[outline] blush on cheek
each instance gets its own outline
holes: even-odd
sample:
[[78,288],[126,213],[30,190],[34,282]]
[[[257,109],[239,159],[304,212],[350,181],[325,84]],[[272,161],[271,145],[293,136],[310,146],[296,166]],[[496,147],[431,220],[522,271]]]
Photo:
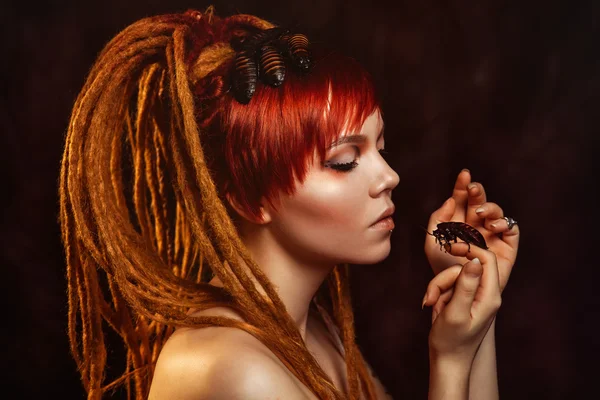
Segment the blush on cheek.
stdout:
[[337,226],[341,228],[351,229],[355,224],[355,219],[360,218],[364,210],[364,199],[360,199],[358,194],[354,191],[349,183],[343,184],[339,182],[332,182],[330,177],[320,177],[316,179],[318,184],[315,183],[306,185],[286,204],[287,211],[295,215],[299,218],[307,218],[315,221],[315,223],[333,227]]
[[372,263],[386,256],[389,251],[389,243],[382,235],[370,233],[370,227],[384,203],[369,196],[369,185],[372,181],[369,174],[358,171],[349,174],[337,173],[326,170],[316,170],[308,173],[303,184],[297,186],[294,194],[283,199],[280,210],[276,218],[277,228],[290,251],[302,257],[317,258],[321,261]]

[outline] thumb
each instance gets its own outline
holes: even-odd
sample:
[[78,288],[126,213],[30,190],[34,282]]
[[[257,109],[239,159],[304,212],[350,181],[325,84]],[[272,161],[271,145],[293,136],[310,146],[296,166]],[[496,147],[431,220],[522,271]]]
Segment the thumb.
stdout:
[[454,213],[456,204],[453,197],[449,197],[443,204],[436,212],[436,216],[437,220],[441,222],[445,222],[449,221]]
[[453,197],[450,197],[443,203],[441,207],[432,213],[428,223],[428,227],[429,231],[433,231],[437,226],[441,222],[446,222],[450,221],[455,211],[456,203]]
[[478,258],[474,258],[474,259],[466,263],[463,267],[460,274],[457,279],[452,300],[450,302],[447,307],[449,313],[455,314],[456,317],[463,318],[470,318],[472,305],[479,287],[483,271],[483,268]]

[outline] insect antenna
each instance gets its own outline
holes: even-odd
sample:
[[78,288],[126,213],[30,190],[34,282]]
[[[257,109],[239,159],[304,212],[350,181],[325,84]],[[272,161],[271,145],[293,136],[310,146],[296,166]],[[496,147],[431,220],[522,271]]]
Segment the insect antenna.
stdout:
[[429,235],[434,236],[436,236],[431,233],[424,227],[420,225],[418,226],[420,227]]

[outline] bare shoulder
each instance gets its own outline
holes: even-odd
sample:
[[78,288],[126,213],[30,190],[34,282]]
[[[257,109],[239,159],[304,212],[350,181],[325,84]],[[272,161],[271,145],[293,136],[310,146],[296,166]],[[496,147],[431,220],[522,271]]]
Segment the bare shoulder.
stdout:
[[[257,339],[244,331],[235,328],[210,327],[198,329],[185,328],[176,330],[167,341],[161,350],[155,370],[148,400],[167,399],[268,399],[272,398],[303,399],[307,397],[295,378],[268,348]],[[207,313],[234,318],[240,318],[232,309],[212,309],[195,315]]]

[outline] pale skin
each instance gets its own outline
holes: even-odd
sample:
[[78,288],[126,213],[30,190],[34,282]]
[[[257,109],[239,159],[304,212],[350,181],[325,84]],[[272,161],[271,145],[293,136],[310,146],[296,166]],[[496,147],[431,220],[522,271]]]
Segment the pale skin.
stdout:
[[[519,226],[515,225],[509,230],[502,207],[488,200],[484,187],[479,182],[472,182],[469,170],[463,170],[458,175],[451,197],[437,210],[431,215],[428,226],[429,233],[433,231],[438,223],[451,221],[465,222],[479,230],[486,240],[489,250],[484,250],[472,245],[470,253],[465,243],[452,244],[450,253],[441,251],[433,236],[426,235],[425,246],[425,253],[436,275],[429,285],[423,300],[423,305],[433,306],[432,315],[432,331],[429,342],[436,342],[435,333],[441,314],[446,319],[457,314],[449,314],[447,307],[454,301],[456,288],[462,288],[461,292],[468,291],[458,283],[462,279],[470,281],[463,276],[463,265],[468,266],[468,260],[478,257],[483,263],[483,274],[472,299],[469,322],[475,324],[480,311],[489,303],[493,316],[501,302],[501,294],[506,286],[517,256],[520,234]],[[459,362],[456,371],[462,371],[462,388],[467,390],[469,399],[495,399],[499,398],[496,368],[495,339],[494,335],[495,319],[492,318],[472,361]],[[434,359],[439,357],[437,346],[430,346],[430,358]],[[489,260],[491,264],[487,269],[485,260]],[[452,336],[447,336],[448,342],[453,340]],[[435,375],[435,369],[432,365],[432,375]]]
[[[333,343],[332,337],[318,316],[309,311],[309,305],[317,290],[334,266],[341,263],[374,264],[386,258],[390,251],[390,234],[388,229],[374,229],[372,225],[388,207],[392,206],[391,193],[401,179],[379,153],[384,147],[383,122],[378,111],[368,118],[359,132],[344,132],[343,136],[362,135],[362,141],[345,143],[328,150],[325,163],[314,162],[304,182],[298,185],[295,195],[281,198],[275,210],[266,201],[261,206],[262,219],[257,221],[241,210],[233,199],[229,198],[230,203],[243,218],[240,235],[254,259],[274,285],[289,314],[296,323],[307,347],[340,391],[347,393],[347,379],[344,360]],[[264,344],[246,332],[231,328],[178,329],[169,339],[160,354],[150,392],[149,399],[315,399],[314,394],[293,375]],[[448,295],[454,286],[460,287],[461,279],[452,274],[459,258],[441,258],[433,264],[439,273],[428,288],[428,304],[437,306],[441,315],[433,325],[429,341],[434,344],[430,398],[456,390],[457,383],[438,371],[450,365],[464,367],[469,353],[472,361],[479,354],[473,344],[485,335],[495,313],[497,302],[488,289],[471,300],[472,306],[482,310],[470,331],[443,324],[444,318],[454,303],[466,304],[471,295]],[[479,249],[466,256],[473,259],[475,253],[482,261],[486,288],[494,286],[491,277],[496,267],[492,252]],[[230,308],[214,308],[200,312],[190,310],[195,315],[219,315],[241,320],[240,315]],[[436,338],[449,337],[453,333],[464,357],[457,357],[455,349],[449,352],[442,347],[449,344]],[[341,172],[330,166],[355,161],[359,164],[349,172]],[[378,399],[391,399],[380,381],[374,377]],[[478,370],[474,362],[466,376],[475,374]],[[453,254],[461,257],[460,248],[453,246]],[[219,279],[215,277],[210,283],[221,287]],[[489,364],[484,356],[484,369]],[[462,374],[458,380],[464,384]]]

